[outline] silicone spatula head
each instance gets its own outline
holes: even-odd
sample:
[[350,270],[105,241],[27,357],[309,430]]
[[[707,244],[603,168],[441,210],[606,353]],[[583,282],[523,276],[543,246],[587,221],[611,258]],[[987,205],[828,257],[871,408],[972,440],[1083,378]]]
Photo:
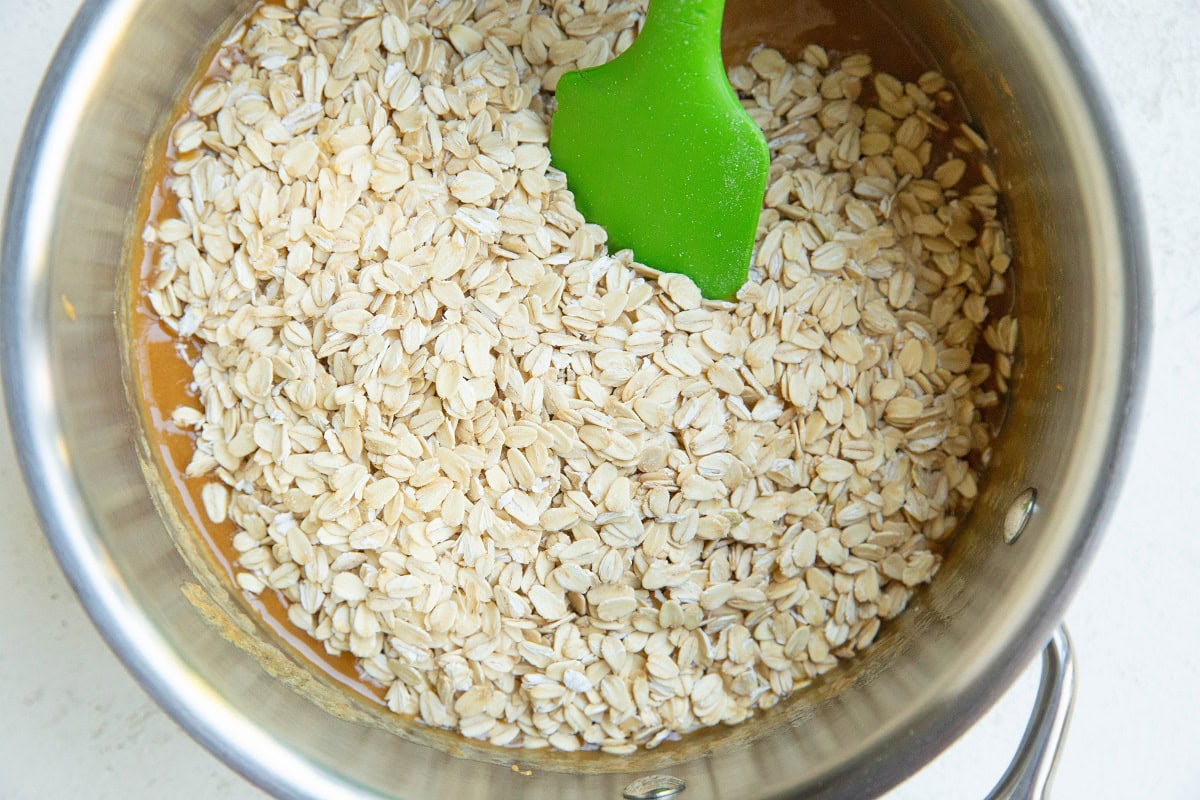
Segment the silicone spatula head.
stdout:
[[564,74],[556,87],[557,109],[553,117],[550,142],[553,164],[564,172],[582,215],[607,229],[610,250],[631,248],[637,260],[657,270],[687,274],[709,299],[731,299],[746,279],[769,168],[769,152],[761,130],[742,107],[726,75],[719,50],[723,0],[652,0],[642,31],[627,51],[605,65]]

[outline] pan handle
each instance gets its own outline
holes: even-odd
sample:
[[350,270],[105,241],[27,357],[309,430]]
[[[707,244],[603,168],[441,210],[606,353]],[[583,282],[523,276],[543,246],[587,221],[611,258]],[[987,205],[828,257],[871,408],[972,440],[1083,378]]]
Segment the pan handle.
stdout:
[[[1041,678],[1034,708],[1018,748],[1005,773],[984,800],[1046,800],[1062,741],[1065,735],[1073,704],[1075,687],[1075,664],[1071,642],[1065,626],[1059,626],[1043,651]],[[672,800],[684,791],[685,783],[678,778],[662,775],[652,775],[638,779],[626,787],[623,796],[629,800]]]
[[1017,750],[1005,773],[985,800],[1045,800],[1049,795],[1049,788],[1073,706],[1075,687],[1075,661],[1071,642],[1065,626],[1061,626],[1055,631],[1043,652],[1041,678],[1033,711]]

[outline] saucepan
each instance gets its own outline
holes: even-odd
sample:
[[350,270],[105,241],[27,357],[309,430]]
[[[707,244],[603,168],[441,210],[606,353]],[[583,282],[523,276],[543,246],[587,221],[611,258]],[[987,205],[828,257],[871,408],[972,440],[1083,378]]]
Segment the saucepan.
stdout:
[[[454,737],[384,725],[379,710],[349,697],[275,645],[178,533],[168,509],[157,508],[141,467],[138,423],[122,379],[123,338],[118,323],[143,178],[172,108],[209,47],[247,7],[238,0],[91,0],[83,5],[52,63],[25,133],[11,187],[5,229],[0,327],[6,399],[20,458],[46,534],[75,589],[109,644],[158,702],[201,743],[262,788],[285,798],[667,798],[867,798],[885,791],[930,761],[987,710],[1037,652],[1046,647],[1042,690],[1022,748],[996,796],[1033,796],[1044,786],[1068,709],[1071,669],[1066,638],[1052,632],[1100,537],[1130,436],[1144,379],[1149,297],[1136,192],[1091,68],[1051,0],[880,0],[913,37],[931,50],[967,100],[972,119],[992,145],[1007,204],[1018,269],[1015,305],[1022,336],[1012,382],[1012,404],[972,516],[963,526],[939,576],[861,657],[744,726],[711,730],[633,757],[473,749]],[[780,4],[776,26],[795,24],[796,4]]]

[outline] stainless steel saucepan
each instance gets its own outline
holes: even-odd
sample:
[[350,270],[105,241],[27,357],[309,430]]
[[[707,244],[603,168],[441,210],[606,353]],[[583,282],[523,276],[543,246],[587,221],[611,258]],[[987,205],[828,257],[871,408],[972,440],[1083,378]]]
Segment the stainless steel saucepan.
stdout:
[[[11,187],[5,230],[0,326],[5,390],[15,441],[45,530],[70,580],[110,645],[162,706],[198,740],[251,780],[279,796],[314,798],[731,798],[865,798],[881,793],[923,766],[977,719],[1047,641],[1095,545],[1116,482],[1144,373],[1148,297],[1141,227],[1134,189],[1090,70],[1050,0],[890,0],[897,17],[938,56],[992,145],[1007,198],[1019,273],[1016,306],[1022,332],[1010,414],[973,516],[964,525],[940,575],[860,658],[774,710],[734,729],[711,730],[636,757],[487,750],[437,732],[389,723],[383,714],[337,690],[273,644],[157,510],[139,462],[138,423],[123,384],[117,310],[127,297],[121,285],[146,166],[171,111],[211,41],[247,8],[240,0],[89,0],[78,14],[49,70],[25,134]],[[1042,695],[1022,751],[996,796],[1032,797],[1044,782],[1065,712],[1070,673],[1063,638],[1048,648]]]

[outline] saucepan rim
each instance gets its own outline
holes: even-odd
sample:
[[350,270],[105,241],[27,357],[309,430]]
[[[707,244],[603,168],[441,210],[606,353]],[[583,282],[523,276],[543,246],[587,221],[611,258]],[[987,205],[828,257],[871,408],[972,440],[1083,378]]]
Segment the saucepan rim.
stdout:
[[[66,575],[104,639],[150,695],[195,739],[258,787],[282,797],[357,798],[383,795],[312,763],[267,734],[227,701],[206,690],[203,678],[180,658],[124,585],[100,541],[60,434],[57,400],[53,397],[46,313],[49,307],[46,256],[69,143],[95,74],[89,67],[108,59],[110,47],[138,8],[140,0],[88,0],[77,13],[43,80],[21,142],[9,190],[0,267],[0,362],[10,425],[19,460],[44,531]],[[1114,402],[1097,475],[1076,533],[1022,636],[1006,643],[947,708],[924,709],[907,747],[875,748],[825,775],[832,797],[850,791],[883,791],[912,774],[952,742],[996,700],[1046,640],[1091,555],[1116,493],[1112,491],[1134,435],[1148,358],[1150,298],[1144,229],[1136,188],[1111,111],[1096,84],[1096,73],[1053,0],[1028,0],[1035,14],[1029,25],[1041,25],[1048,40],[1056,43],[1063,78],[1071,83],[1094,140],[1100,186],[1109,193],[1113,216],[1122,222],[1117,233],[1124,284],[1122,350]]]

